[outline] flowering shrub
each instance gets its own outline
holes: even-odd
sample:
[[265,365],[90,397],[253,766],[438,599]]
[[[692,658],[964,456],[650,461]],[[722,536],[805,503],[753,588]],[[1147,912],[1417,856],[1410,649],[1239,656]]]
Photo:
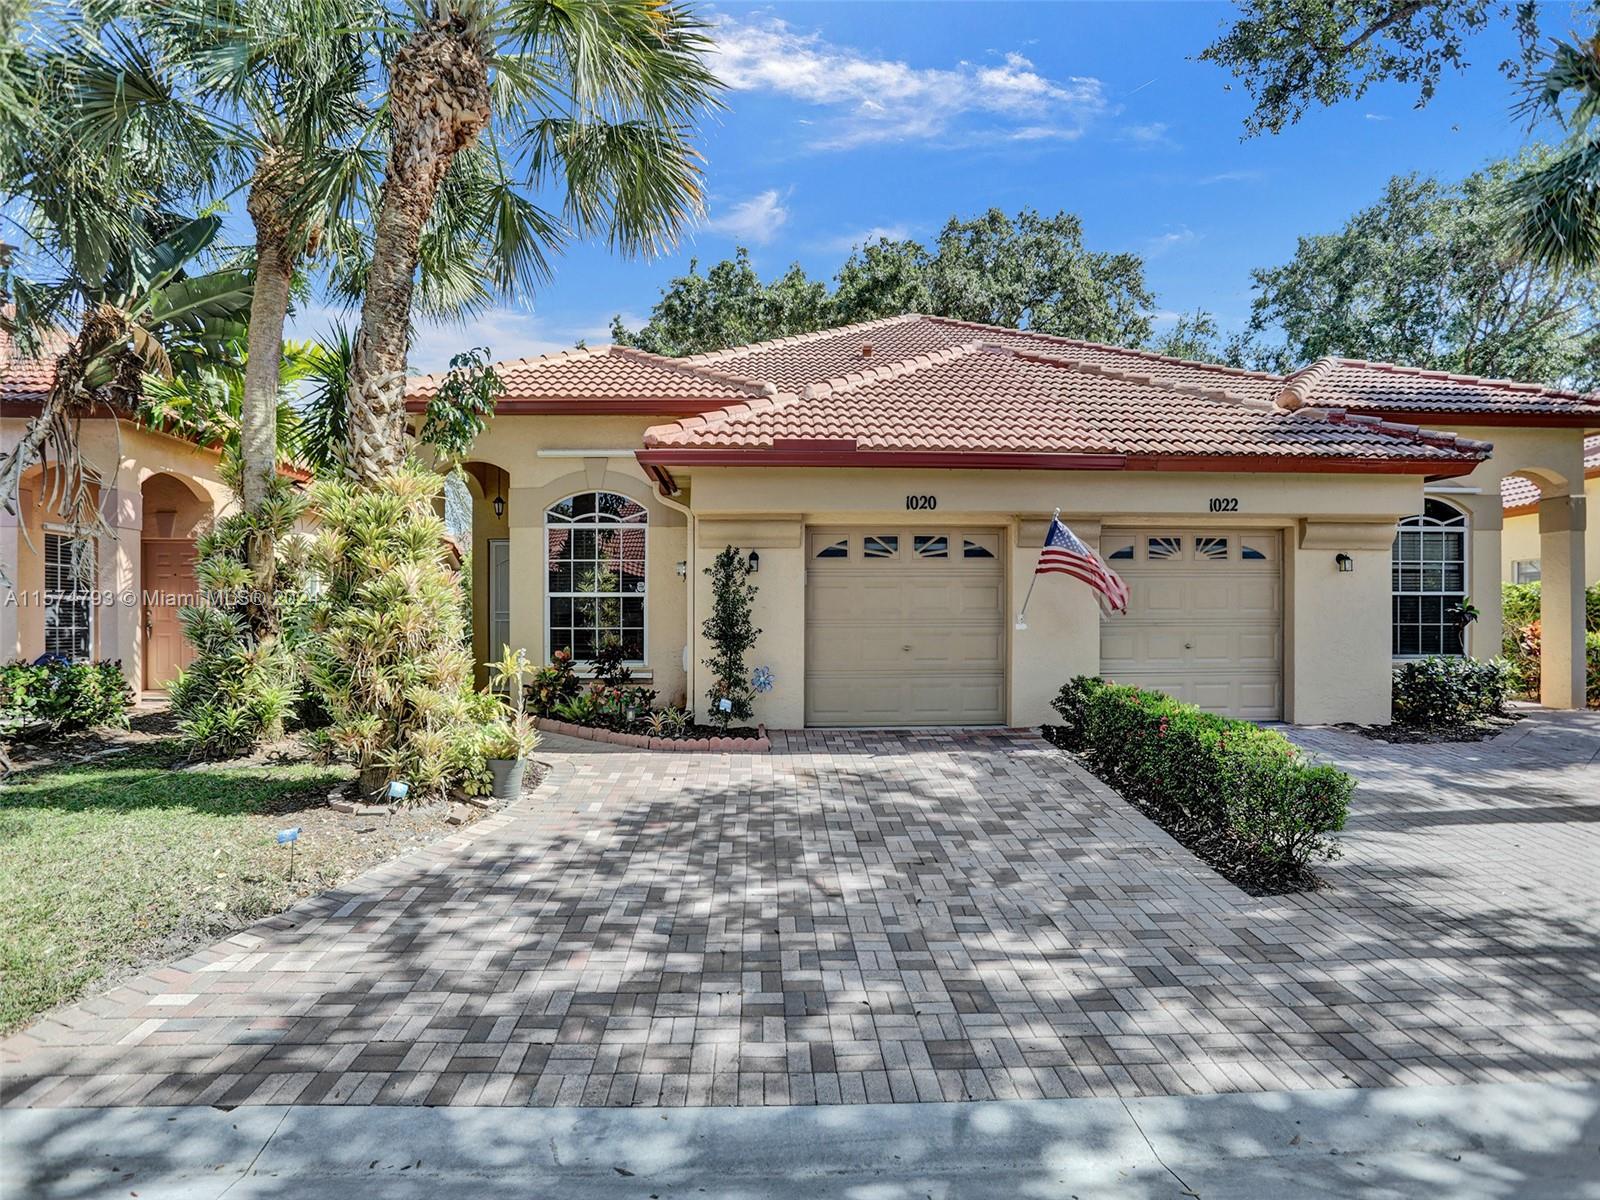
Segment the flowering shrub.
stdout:
[[1063,687],[1053,705],[1064,722],[1054,733],[1059,745],[1081,753],[1091,770],[1226,876],[1245,885],[1273,889],[1309,884],[1308,863],[1336,857],[1338,847],[1325,836],[1344,826],[1355,781],[1331,766],[1312,764],[1286,737],[1248,722],[1215,715],[1158,693],[1079,676]]
[[[1541,585],[1537,582],[1529,584],[1504,584],[1503,589],[1503,613],[1504,625],[1502,653],[1512,668],[1514,690],[1521,695],[1537,699],[1541,686]],[[1590,706],[1600,706],[1600,611],[1600,583],[1595,583],[1586,590],[1586,622],[1587,698]]]

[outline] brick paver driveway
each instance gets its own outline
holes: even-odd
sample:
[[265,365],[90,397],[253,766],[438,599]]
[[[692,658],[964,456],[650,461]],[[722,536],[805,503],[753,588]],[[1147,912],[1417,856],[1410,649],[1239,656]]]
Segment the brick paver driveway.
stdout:
[[463,835],[372,872],[349,887],[48,1020],[3,1045],[8,1103],[38,1105],[333,1103],[647,1105],[755,1104],[1137,1094],[1600,1076],[1600,720],[1541,714],[1498,741],[1472,747],[1386,747],[1327,730],[1295,733],[1363,775],[1345,856],[1320,894],[1257,901],[1225,883],[1063,756],[1028,735],[791,734],[769,757],[559,751],[545,787]]

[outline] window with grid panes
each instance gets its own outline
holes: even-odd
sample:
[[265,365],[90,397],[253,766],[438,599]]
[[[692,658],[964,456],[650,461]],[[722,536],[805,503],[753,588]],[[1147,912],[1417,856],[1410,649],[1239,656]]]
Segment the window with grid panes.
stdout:
[[1401,520],[1392,549],[1393,654],[1397,657],[1463,654],[1463,630],[1456,614],[1466,597],[1468,521],[1465,512],[1445,502],[1429,498],[1422,513]]
[[630,662],[643,663],[645,652],[646,548],[648,514],[642,505],[628,497],[608,492],[585,492],[564,499],[546,510],[547,572],[546,590],[548,651],[567,649],[577,661],[589,661],[606,641],[614,638],[622,645]]

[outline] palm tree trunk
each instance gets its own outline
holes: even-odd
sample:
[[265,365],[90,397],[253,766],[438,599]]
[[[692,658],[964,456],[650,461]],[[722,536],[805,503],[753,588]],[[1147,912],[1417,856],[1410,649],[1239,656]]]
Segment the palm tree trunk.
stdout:
[[[286,214],[286,191],[292,184],[289,160],[271,148],[263,153],[250,189],[247,206],[256,230],[256,265],[248,334],[248,352],[241,405],[241,496],[246,514],[258,511],[271,494],[277,471],[277,414],[284,327],[296,257],[291,241],[291,227]],[[275,568],[275,547],[271,530],[259,529],[247,541],[247,560],[258,596],[247,606],[257,633],[266,636],[276,629],[276,610],[272,598]]]
[[82,460],[77,438],[77,418],[93,401],[84,392],[83,382],[88,363],[127,334],[127,322],[121,313],[109,307],[89,310],[85,315],[78,336],[56,360],[53,381],[37,415],[32,419],[19,442],[0,461],[0,508],[19,517],[21,477],[36,463],[55,464],[49,496],[43,499],[57,515],[80,529],[97,530],[103,526],[92,469]]
[[393,132],[350,379],[347,472],[355,479],[369,483],[400,468],[406,454],[404,396],[412,296],[420,242],[440,185],[456,153],[474,143],[491,117],[486,50],[459,18],[436,18],[415,32],[397,55],[390,73],[389,103]]

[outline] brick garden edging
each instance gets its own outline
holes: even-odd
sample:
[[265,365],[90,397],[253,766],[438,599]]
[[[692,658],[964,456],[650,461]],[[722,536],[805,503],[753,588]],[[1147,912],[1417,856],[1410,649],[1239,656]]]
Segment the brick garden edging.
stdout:
[[537,728],[544,732],[638,749],[696,752],[729,752],[768,753],[772,747],[765,724],[758,724],[759,736],[754,738],[743,737],[669,738],[601,729],[540,717],[533,719]]

